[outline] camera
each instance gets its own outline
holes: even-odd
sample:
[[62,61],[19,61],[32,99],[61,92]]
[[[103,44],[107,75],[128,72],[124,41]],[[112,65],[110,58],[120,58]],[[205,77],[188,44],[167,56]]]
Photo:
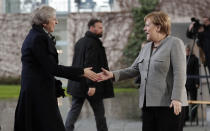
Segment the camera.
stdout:
[[198,19],[194,17],[193,18],[192,16],[191,21],[194,22],[193,29],[192,27],[191,33],[196,34],[197,34],[200,27],[204,25],[200,24],[199,19]]

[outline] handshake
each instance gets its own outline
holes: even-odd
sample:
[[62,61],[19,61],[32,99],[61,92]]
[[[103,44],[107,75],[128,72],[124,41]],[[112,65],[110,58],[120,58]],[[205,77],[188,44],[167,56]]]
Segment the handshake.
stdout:
[[114,78],[114,77],[113,73],[103,68],[101,68],[102,70],[102,72],[98,73],[96,73],[91,70],[93,68],[91,67],[87,68],[85,68],[84,71],[84,75],[83,76],[95,82],[99,82],[104,81],[109,79]]
[[[95,82],[99,82],[104,81],[110,79],[114,77],[112,72],[109,71],[103,68],[102,67],[102,72],[98,73],[96,73],[91,70],[93,68],[91,67],[87,67],[89,68],[86,68],[85,67],[84,72],[83,76]],[[62,87],[62,84],[60,80],[55,80],[56,93],[56,97],[65,97],[65,91]],[[89,88],[88,94],[89,96],[93,96],[95,92],[95,88]]]
[[[110,79],[114,77],[112,72],[109,71],[103,68],[101,68],[102,70],[102,72],[98,73],[96,73],[91,70],[93,68],[85,68],[84,73],[84,77],[85,77],[92,80],[92,81],[99,82],[104,81]],[[87,92],[88,96],[93,96],[95,93],[96,88],[92,87],[90,87],[88,93]]]

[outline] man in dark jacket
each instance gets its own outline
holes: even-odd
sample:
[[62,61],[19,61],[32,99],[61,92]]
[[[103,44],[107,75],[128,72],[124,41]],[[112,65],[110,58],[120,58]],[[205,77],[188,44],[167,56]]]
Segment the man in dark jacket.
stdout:
[[[186,57],[188,63],[187,64],[187,76],[186,87],[188,98],[191,100],[197,100],[197,90],[199,87],[199,79],[197,78],[190,78],[190,76],[199,76],[199,63],[198,59],[194,54],[190,54],[190,46],[187,46],[186,49],[186,55],[187,59]],[[192,108],[190,109],[192,113],[190,114],[191,116],[191,120],[194,120],[196,116],[197,112],[197,108],[193,107],[197,105],[192,105]],[[189,119],[188,118],[189,110],[187,109],[186,108],[185,117],[186,115],[185,120]],[[194,108],[193,110],[191,109]]]
[[[87,79],[83,78],[78,82],[77,82],[69,80],[68,87],[68,93],[72,95],[72,106],[68,114],[67,119],[65,124],[66,130],[67,131],[73,131],[74,129],[74,125],[81,111],[85,99],[87,99],[91,106],[93,110],[95,117],[97,130],[100,131],[106,131],[108,130],[106,122],[104,105],[103,103],[103,99],[105,98],[109,98],[114,97],[113,86],[111,80],[109,80],[97,83]],[[102,37],[103,29],[102,21],[97,19],[91,19],[88,24],[89,31],[86,32],[85,36],[78,41],[75,46],[74,50],[74,54],[72,66],[85,67],[93,67],[93,71],[96,72],[101,72],[101,67],[108,69],[108,64],[105,52],[105,49],[100,39],[98,38]]]

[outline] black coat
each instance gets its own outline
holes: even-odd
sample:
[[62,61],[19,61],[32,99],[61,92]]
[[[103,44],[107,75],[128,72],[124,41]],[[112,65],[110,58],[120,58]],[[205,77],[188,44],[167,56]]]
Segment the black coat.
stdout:
[[[187,64],[187,77],[188,75],[186,83],[186,87],[188,91],[191,90],[197,90],[196,85],[196,84],[199,85],[199,78],[191,78],[188,76],[199,76],[199,62],[197,57],[193,54],[191,56],[190,54],[190,58]],[[187,61],[189,57],[189,56],[187,56]]]
[[84,73],[82,68],[70,67],[63,66],[58,64],[58,55],[56,50],[54,41],[51,40],[49,36],[43,29],[41,26],[33,26],[26,38],[23,44],[21,49],[22,55],[21,59],[22,63],[21,84],[21,89],[19,98],[15,113],[15,120],[14,131],[65,131],[64,125],[58,107],[55,89],[55,80],[54,76],[62,77],[75,80],[79,80],[81,75]]
[[[89,31],[87,31],[84,37],[79,40],[75,45],[72,66],[76,66],[84,68],[87,67],[93,67],[93,71],[98,73],[102,71],[101,68],[102,67],[108,70],[109,70],[108,66],[107,57],[106,59],[105,49],[102,44],[102,43],[98,37],[94,34]],[[84,78],[79,81],[80,82],[72,81],[70,80],[68,84],[68,93],[72,95],[72,96],[83,97],[88,97],[87,93],[90,86],[91,87],[95,87],[96,89],[96,93],[91,97],[89,98],[107,98],[114,97],[113,86],[111,80],[109,80],[102,82],[94,82]]]

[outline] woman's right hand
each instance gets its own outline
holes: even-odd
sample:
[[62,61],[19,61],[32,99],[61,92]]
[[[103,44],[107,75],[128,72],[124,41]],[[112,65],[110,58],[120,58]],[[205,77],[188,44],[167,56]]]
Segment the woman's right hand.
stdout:
[[91,70],[92,68],[93,67],[89,67],[84,69],[84,73],[83,76],[93,81],[97,81],[101,80],[101,79],[100,75],[97,74]]

